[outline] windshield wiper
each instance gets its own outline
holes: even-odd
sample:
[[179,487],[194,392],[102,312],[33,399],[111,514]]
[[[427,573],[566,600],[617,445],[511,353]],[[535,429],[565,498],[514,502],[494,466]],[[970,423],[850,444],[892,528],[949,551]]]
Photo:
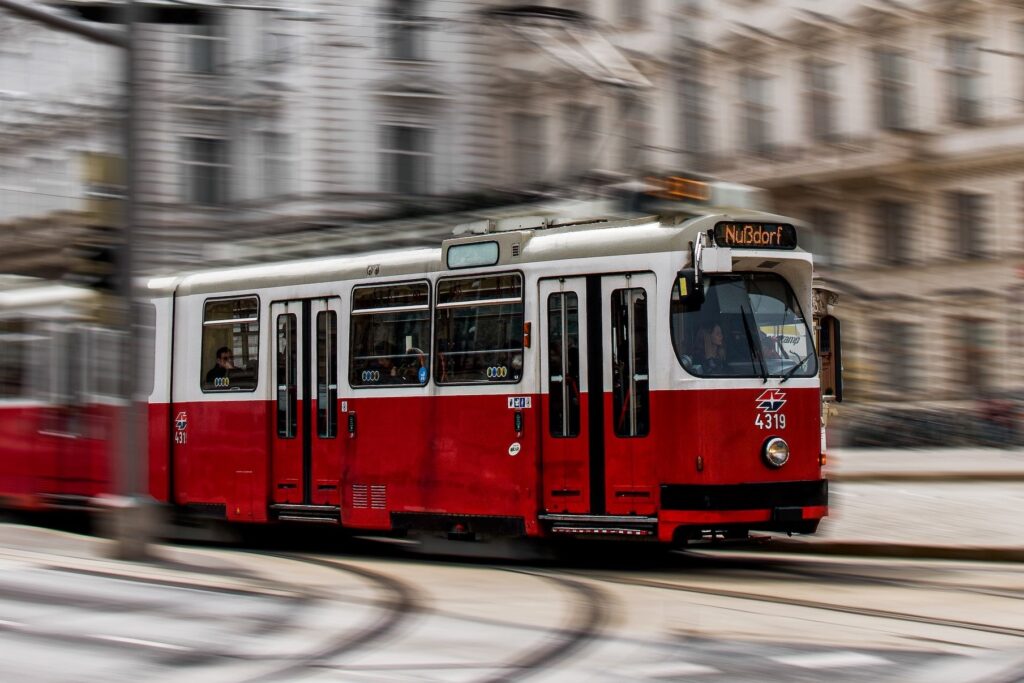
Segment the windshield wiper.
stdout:
[[750,328],[750,324],[745,308],[744,310],[741,305],[740,310],[749,347],[752,354],[757,358],[761,371],[763,383],[767,383],[768,378],[768,374],[761,354],[755,346],[753,336]]
[[786,381],[791,377],[801,368],[806,364],[807,360],[811,357],[812,353],[809,353],[796,364],[791,368],[786,373],[780,381],[780,385]]

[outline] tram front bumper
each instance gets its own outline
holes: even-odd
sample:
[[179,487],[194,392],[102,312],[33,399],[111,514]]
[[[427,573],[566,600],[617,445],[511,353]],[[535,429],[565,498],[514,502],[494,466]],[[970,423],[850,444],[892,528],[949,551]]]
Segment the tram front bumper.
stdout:
[[658,529],[659,540],[669,542],[682,536],[700,535],[708,530],[732,530],[749,529],[804,533],[813,533],[821,519],[828,514],[828,480],[818,480],[745,484],[701,485],[687,484],[662,484],[661,489],[661,505]]

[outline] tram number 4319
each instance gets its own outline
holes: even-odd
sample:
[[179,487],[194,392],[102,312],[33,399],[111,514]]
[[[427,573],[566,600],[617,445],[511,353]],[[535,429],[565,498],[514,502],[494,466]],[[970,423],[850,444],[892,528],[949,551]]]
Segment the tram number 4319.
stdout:
[[755,418],[754,422],[755,426],[762,430],[779,429],[786,429],[786,415],[779,413],[759,413]]

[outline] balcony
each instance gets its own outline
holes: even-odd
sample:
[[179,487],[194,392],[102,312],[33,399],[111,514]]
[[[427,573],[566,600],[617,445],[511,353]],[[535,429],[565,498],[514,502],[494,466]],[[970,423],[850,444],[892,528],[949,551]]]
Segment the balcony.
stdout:
[[929,136],[914,132],[883,132],[876,136],[800,146],[766,148],[759,154],[743,151],[715,155],[709,163],[713,172],[732,181],[770,188],[799,184],[814,184],[871,177],[883,171],[890,172],[926,159],[933,153],[928,144]]
[[205,75],[189,73],[179,73],[170,78],[163,97],[175,107],[196,112],[244,111],[248,112],[273,110],[283,106],[289,90],[286,79],[277,73],[254,70],[250,73],[228,73],[221,75]]

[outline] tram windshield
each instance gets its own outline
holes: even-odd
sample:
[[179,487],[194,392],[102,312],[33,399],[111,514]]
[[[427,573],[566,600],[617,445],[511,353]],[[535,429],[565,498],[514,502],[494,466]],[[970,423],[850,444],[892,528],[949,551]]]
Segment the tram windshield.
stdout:
[[673,346],[678,359],[686,371],[698,377],[810,377],[817,373],[817,361],[810,332],[797,299],[788,283],[780,276],[768,273],[745,273],[706,277],[704,302],[698,305],[685,304],[680,301],[678,290],[673,288],[671,307],[671,327]]

